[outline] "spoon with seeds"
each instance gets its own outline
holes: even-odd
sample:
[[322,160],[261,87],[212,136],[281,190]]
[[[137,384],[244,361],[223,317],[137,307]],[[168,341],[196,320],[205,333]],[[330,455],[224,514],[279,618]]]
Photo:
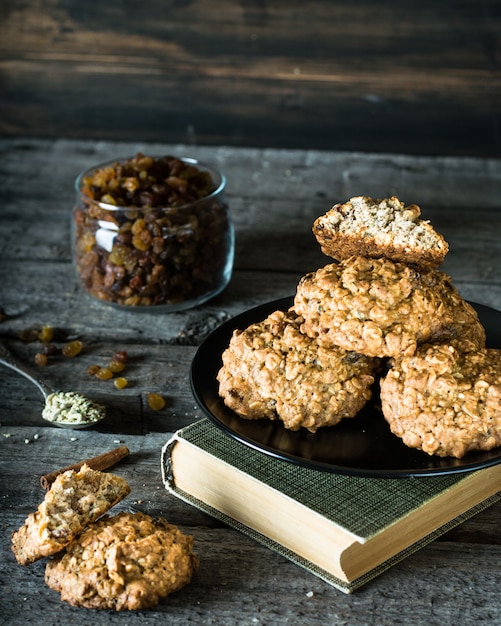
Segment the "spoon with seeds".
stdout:
[[0,363],[14,370],[28,379],[37,386],[44,396],[45,404],[42,414],[43,418],[57,427],[75,429],[87,428],[101,421],[105,416],[105,408],[82,395],[75,392],[67,392],[55,391],[44,381],[28,367],[16,359],[4,345],[0,342]]

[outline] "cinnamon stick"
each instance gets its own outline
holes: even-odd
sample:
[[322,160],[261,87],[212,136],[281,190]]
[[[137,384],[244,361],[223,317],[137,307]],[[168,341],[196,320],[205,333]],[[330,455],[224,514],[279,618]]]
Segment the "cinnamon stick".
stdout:
[[45,475],[41,476],[40,481],[41,487],[48,490],[58,476],[66,471],[71,470],[77,471],[86,463],[91,469],[98,470],[108,469],[129,455],[129,449],[125,446],[121,446],[112,450],[102,454],[76,463],[67,467],[57,470]]

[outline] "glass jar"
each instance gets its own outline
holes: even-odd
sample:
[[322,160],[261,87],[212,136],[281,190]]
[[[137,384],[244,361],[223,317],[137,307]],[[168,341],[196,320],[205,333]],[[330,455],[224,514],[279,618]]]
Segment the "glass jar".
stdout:
[[150,157],[140,154],[125,160],[102,163],[81,173],[75,181],[77,202],[73,212],[73,249],[75,266],[82,287],[95,298],[118,307],[160,311],[179,311],[199,305],[221,292],[229,282],[232,274],[234,253],[234,229],[225,199],[225,176],[215,169],[192,158]]

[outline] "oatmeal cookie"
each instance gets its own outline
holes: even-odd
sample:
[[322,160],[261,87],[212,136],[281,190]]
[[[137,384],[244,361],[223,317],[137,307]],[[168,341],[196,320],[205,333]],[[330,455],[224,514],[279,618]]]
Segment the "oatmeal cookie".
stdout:
[[125,480],[117,476],[94,470],[85,465],[79,471],[68,470],[57,477],[36,512],[30,514],[22,527],[12,534],[12,549],[19,564],[26,565],[39,559],[56,553],[69,544],[85,527],[88,523],[97,519],[130,493],[130,487]]
[[429,223],[419,218],[421,211],[417,205],[406,205],[397,198],[377,199],[361,196],[357,196],[342,204],[336,204],[324,215],[315,220],[312,230],[324,254],[338,260],[346,259],[352,256],[361,256],[378,258],[383,257],[411,265],[420,270],[426,270],[438,267],[443,261],[448,251],[448,245],[441,234],[437,233]]
[[335,345],[373,357],[389,357],[413,353],[418,345],[439,334],[442,328],[452,323],[452,313],[445,305],[438,290],[433,287],[431,279],[422,279],[427,274],[422,274],[406,265],[386,259],[373,259],[362,257],[352,257],[337,264],[330,264],[304,276],[299,283],[294,301],[294,308],[304,319],[301,330],[324,346]]
[[297,431],[301,426],[314,433],[320,427],[336,425],[341,419],[355,416],[372,396],[371,389],[378,360],[336,347],[323,347],[300,331],[302,320],[293,309],[286,312],[276,311],[261,322],[253,324],[246,329],[235,331],[228,347],[223,354],[223,366],[218,374],[219,393],[226,405],[242,417],[249,419],[269,418],[281,420],[286,428]]
[[61,599],[74,606],[97,609],[132,610],[147,609],[155,606],[162,599],[189,583],[198,566],[198,559],[192,551],[193,539],[162,518],[155,519],[140,512],[134,514],[123,512],[113,517],[105,517],[93,523],[67,547],[65,552],[49,561],[46,566],[45,579],[48,586],[61,594]]
[[486,347],[486,333],[475,309],[463,299],[447,274],[439,271],[432,271],[423,275],[423,281],[438,293],[449,314],[451,321],[438,328],[431,339],[432,343],[446,343],[452,345],[459,351],[466,352],[479,350]]
[[415,355],[394,360],[390,369],[381,382],[381,402],[383,414],[394,434],[401,438],[408,447],[420,449],[431,455],[461,458],[469,451],[478,450],[486,451],[501,445],[501,349],[485,349],[474,352],[460,352],[450,345],[430,345],[421,346]]

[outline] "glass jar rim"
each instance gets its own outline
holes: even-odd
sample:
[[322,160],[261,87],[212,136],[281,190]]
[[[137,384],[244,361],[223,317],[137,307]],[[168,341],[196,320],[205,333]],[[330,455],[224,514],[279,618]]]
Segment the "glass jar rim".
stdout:
[[[207,201],[219,195],[226,188],[226,176],[219,170],[213,166],[205,162],[192,157],[173,157],[188,164],[197,166],[208,172],[220,180],[215,180],[216,188],[209,194],[195,200],[182,205],[167,205],[146,207],[114,205],[89,198],[87,199],[102,208],[109,211],[142,211],[161,210],[174,208],[178,210],[185,209]],[[119,158],[109,159],[96,164],[80,172],[76,178],[74,184],[76,193],[82,195],[82,182],[83,178],[95,170],[115,164],[122,164],[134,157]],[[154,159],[158,159],[163,157],[156,155],[148,155]]]

